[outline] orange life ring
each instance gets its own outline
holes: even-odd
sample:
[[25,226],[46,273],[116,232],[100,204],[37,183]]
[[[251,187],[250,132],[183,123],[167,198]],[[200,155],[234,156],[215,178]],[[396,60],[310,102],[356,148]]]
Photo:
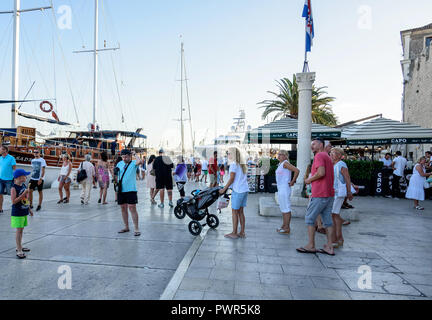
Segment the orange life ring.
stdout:
[[[53,111],[53,105],[48,101],[42,101],[40,104],[40,109],[44,112],[48,113],[52,111]],[[49,106],[49,108],[46,108],[42,107],[46,104],[50,105]]]

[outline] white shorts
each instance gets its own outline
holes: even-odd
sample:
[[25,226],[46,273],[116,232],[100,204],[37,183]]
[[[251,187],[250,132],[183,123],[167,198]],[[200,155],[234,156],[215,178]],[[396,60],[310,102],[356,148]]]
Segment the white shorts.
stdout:
[[283,213],[287,213],[291,212],[291,203],[290,201],[291,189],[287,189],[289,190],[278,190],[278,200],[281,212]]
[[332,213],[335,214],[340,214],[340,211],[342,206],[344,202],[345,197],[335,197],[334,200],[332,209]]

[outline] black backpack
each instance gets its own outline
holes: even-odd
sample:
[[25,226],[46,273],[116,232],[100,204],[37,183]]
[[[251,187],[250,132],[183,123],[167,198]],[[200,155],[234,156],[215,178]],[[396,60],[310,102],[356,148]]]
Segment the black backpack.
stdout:
[[76,179],[78,183],[82,182],[83,180],[87,179],[87,174],[86,170],[82,168],[82,164],[81,162],[80,169],[78,172],[77,177]]

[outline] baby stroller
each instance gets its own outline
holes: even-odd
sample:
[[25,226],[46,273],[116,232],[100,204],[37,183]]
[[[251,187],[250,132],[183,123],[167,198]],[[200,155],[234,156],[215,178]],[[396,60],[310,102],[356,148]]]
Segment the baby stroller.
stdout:
[[[212,188],[209,188],[205,190],[195,190],[191,192],[192,196],[188,196],[178,200],[173,212],[178,219],[183,219],[187,214],[192,220],[188,226],[189,231],[192,235],[196,236],[200,234],[203,226],[208,225],[211,229],[216,229],[219,224],[219,220],[217,216],[213,214],[209,214],[208,207],[217,201],[221,195],[220,195],[219,191],[222,187],[216,187]],[[206,218],[206,223],[202,224],[198,221],[204,220],[202,219]],[[224,195],[224,197],[228,197],[228,195]]]

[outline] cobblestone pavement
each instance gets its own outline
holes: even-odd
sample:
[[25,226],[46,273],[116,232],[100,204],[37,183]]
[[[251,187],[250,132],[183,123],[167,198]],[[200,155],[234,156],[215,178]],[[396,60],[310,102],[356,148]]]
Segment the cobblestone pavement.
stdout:
[[[303,219],[292,219],[292,235],[280,235],[275,232],[282,219],[258,216],[258,198],[267,194],[251,194],[246,212],[247,238],[235,240],[223,238],[231,229],[231,213],[228,207],[219,216],[222,224],[215,230],[208,230],[175,294],[175,299],[430,299],[432,295],[432,250],[429,243],[432,238],[432,202],[423,202],[426,210],[420,213],[413,210],[411,201],[377,198],[356,198],[353,203],[360,212],[360,220],[344,227],[345,245],[332,257],[320,254],[299,254],[294,249],[307,243],[306,230]],[[97,204],[98,190],[92,190],[91,205],[83,206],[79,203],[79,190],[72,190],[72,203],[57,205],[57,190],[46,190],[43,210],[29,218],[29,224],[24,233],[24,244],[32,250],[24,261],[16,259],[14,230],[10,228],[10,199],[6,197],[4,207],[5,213],[0,215],[0,299],[159,299],[195,238],[187,230],[188,218],[178,220],[167,205],[163,210],[149,204],[148,191],[139,181],[139,206],[141,237],[134,237],[133,233],[117,234],[122,227],[119,207],[113,203],[113,190],[109,190],[109,205]],[[372,273],[371,289],[361,289],[358,284],[362,274],[358,273],[359,266],[370,266]],[[65,265],[71,268],[72,276],[72,290],[61,290],[58,285]],[[325,236],[317,233],[317,247],[323,247]],[[187,191],[194,189],[197,184],[188,184]],[[179,197],[175,191],[174,201]]]
[[[45,190],[45,199],[42,210],[29,219],[29,226],[25,228],[23,242],[32,250],[24,260],[18,260],[15,255],[15,231],[10,226],[10,196],[5,197],[4,212],[0,217],[0,299],[159,299],[159,298],[194,239],[187,231],[186,221],[178,220],[168,206],[167,199],[164,210],[150,205],[148,191],[144,186],[144,182],[140,181],[138,210],[140,222],[141,236],[135,238],[133,232],[122,234],[117,233],[123,226],[119,207],[114,202],[114,193],[111,185],[109,191],[108,205],[97,204],[99,190],[93,189],[89,206],[80,205],[79,190],[72,190],[71,203],[57,205],[58,194],[56,189]],[[59,278],[66,273],[58,267],[68,265],[72,275],[72,290],[60,290],[58,286]],[[179,198],[176,190],[175,199]],[[133,225],[130,218],[131,232]],[[188,188],[195,187],[191,183]],[[36,201],[39,196],[35,193]]]
[[[299,254],[295,249],[307,243],[306,227],[303,219],[292,219],[291,235],[281,235],[276,233],[276,228],[281,226],[281,218],[265,217],[258,216],[258,200],[260,196],[271,196],[254,194],[249,196],[248,206],[246,212],[246,239],[225,239],[224,234],[231,232],[231,213],[229,207],[221,213],[221,225],[215,230],[209,230],[189,266],[174,298],[179,299],[372,299],[432,299],[432,293],[432,201],[424,201],[425,211],[421,212],[412,209],[412,201],[369,197],[357,197],[352,204],[360,211],[360,220],[343,227],[345,242],[344,247],[336,250],[334,257],[321,254]],[[360,278],[364,273],[358,273],[360,266],[369,266],[371,271],[371,286],[365,289]],[[325,242],[325,235],[316,234],[317,248],[321,248]]]

